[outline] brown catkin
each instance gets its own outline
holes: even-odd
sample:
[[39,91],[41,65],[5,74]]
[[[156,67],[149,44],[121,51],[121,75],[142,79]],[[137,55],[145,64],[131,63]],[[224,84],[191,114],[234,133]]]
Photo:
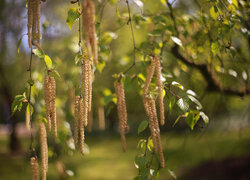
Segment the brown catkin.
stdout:
[[99,105],[98,108],[98,120],[99,128],[100,130],[104,130],[105,128],[105,116],[104,107],[101,105]]
[[37,158],[33,157],[30,158],[31,173],[32,180],[39,180],[39,166]]
[[152,109],[153,117],[154,127],[156,138],[156,145],[155,145],[157,148],[160,158],[160,164],[163,169],[165,167],[165,163],[162,147],[160,135],[159,123],[158,122],[157,113],[156,109],[155,100],[151,99],[150,100],[151,107]]
[[79,116],[80,110],[79,106],[80,96],[76,96],[75,98],[74,109],[74,139],[75,149],[78,145],[79,137],[78,138],[79,132],[79,120],[80,114]]
[[155,64],[156,66],[154,59],[153,61],[152,59],[151,64],[148,68],[147,71],[147,75],[144,87],[143,88],[143,96],[146,96],[147,93],[151,82],[154,74],[155,68]]
[[27,110],[25,114],[26,128],[29,133],[31,128],[30,125],[30,115],[28,111]]
[[116,84],[115,89],[117,97],[117,107],[119,122],[120,135],[121,137],[122,148],[125,153],[126,150],[126,143],[125,132],[127,129],[127,115],[125,99],[124,87],[122,83],[123,82],[117,81]]
[[148,109],[145,111],[148,111],[149,125],[150,130],[152,139],[154,146],[154,150],[157,154],[158,150],[157,135],[156,133],[154,120],[154,116],[152,106],[151,99],[153,99],[148,97],[146,98],[145,99],[145,109]]
[[156,66],[156,81],[158,88],[158,99],[160,114],[160,124],[163,126],[165,123],[164,107],[163,94],[163,87],[161,79],[161,66],[160,61],[158,56],[155,56],[154,58]]
[[50,83],[51,89],[50,96],[51,100],[50,98],[51,104],[50,109],[51,115],[51,119],[53,127],[54,136],[57,137],[57,126],[56,111],[56,106],[55,102],[56,98],[56,83],[54,77],[50,77]]
[[45,101],[46,117],[48,125],[48,128],[50,132],[51,130],[51,112],[50,114],[51,106],[51,100],[50,96],[51,92],[50,94],[51,90],[50,81],[50,76],[48,75],[46,75],[44,81],[44,97]]
[[94,75],[91,67],[91,62],[89,62],[89,79],[88,84],[89,82],[88,95],[88,112],[90,112],[92,107],[92,84],[93,86],[92,82],[93,84],[93,79]]
[[90,77],[89,79],[90,75],[89,77],[90,71],[90,60],[86,59],[84,59],[84,79],[83,77],[84,83],[84,108],[83,112],[84,122],[84,126],[87,126],[88,122],[89,102],[89,86],[90,82],[89,84]]
[[80,114],[80,129],[79,127],[80,131],[80,150],[83,156],[84,154],[84,137],[85,139],[84,134],[84,106],[83,99],[81,96],[79,104]]
[[39,127],[40,135],[40,143],[41,155],[41,159],[42,175],[42,179],[45,180],[46,180],[46,174],[48,170],[48,154],[47,137],[46,128],[44,124],[44,123],[41,122]]
[[88,132],[92,132],[93,126],[93,110],[91,110],[88,114],[88,123],[87,130]]

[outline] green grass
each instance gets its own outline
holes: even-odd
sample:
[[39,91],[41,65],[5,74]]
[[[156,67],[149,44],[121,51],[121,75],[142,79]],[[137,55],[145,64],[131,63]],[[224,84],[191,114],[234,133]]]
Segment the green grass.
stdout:
[[[178,177],[183,172],[194,166],[207,161],[223,159],[224,158],[246,155],[249,151],[250,147],[250,129],[245,129],[240,132],[218,132],[192,133],[183,134],[175,133],[166,133],[162,134],[162,139],[167,167],[160,170],[160,179],[171,179],[167,169],[168,168],[175,171]],[[118,136],[94,136],[88,135],[86,141],[90,148],[90,154],[82,157],[79,152],[74,152],[73,155],[63,155],[60,160],[66,165],[66,169],[70,169],[74,172],[74,176],[68,179],[80,180],[84,179],[91,180],[129,180],[136,176],[137,171],[134,165],[134,156],[140,152],[136,149],[138,137],[129,136],[127,139],[127,152],[123,153],[121,149],[120,140]],[[7,147],[8,143],[6,138],[0,138],[0,179],[3,180],[25,180],[29,179],[30,174],[28,161],[25,155],[12,156],[7,154]],[[50,160],[48,176],[47,180],[59,179],[55,163]],[[28,149],[28,139],[22,139],[23,149]]]

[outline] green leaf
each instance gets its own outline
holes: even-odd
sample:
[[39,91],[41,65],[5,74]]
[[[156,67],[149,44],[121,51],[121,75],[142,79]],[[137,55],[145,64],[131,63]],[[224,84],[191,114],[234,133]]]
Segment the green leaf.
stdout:
[[45,55],[44,51],[40,49],[36,48],[37,49],[33,49],[32,51],[38,58],[43,59]]
[[175,104],[175,100],[176,102],[175,97],[176,96],[172,96],[169,100],[169,104],[168,104],[170,115],[172,112],[173,108]]
[[48,69],[52,69],[52,61],[48,55],[45,55],[44,58],[45,63],[48,68]]
[[61,77],[58,71],[57,70],[53,70],[52,73],[53,75],[54,73],[54,76],[59,78],[60,80],[61,78]]
[[26,97],[23,95],[16,95],[14,100],[11,106],[11,112],[12,112],[11,116],[14,115],[14,114],[17,110],[20,111],[22,107],[22,103],[24,99],[25,101]]
[[77,54],[75,57],[74,62],[75,60],[75,64],[78,64],[80,60],[81,62],[82,58],[82,55],[81,54]]
[[139,134],[145,130],[148,126],[148,121],[145,120],[141,122],[138,128],[138,134]]
[[172,36],[171,35],[171,39],[178,45],[182,47],[183,47],[182,42],[179,38]]
[[214,42],[212,42],[211,45],[211,50],[214,56],[218,53],[220,49],[220,45],[218,41]]
[[146,166],[148,162],[147,158],[142,156],[137,156],[135,160],[135,163],[140,167],[138,168],[142,168],[146,167]]
[[168,171],[171,176],[175,179],[177,179],[177,177],[174,171],[173,171],[168,168]]
[[147,146],[148,150],[152,152],[154,147],[153,141],[151,137],[148,138]]
[[205,123],[208,124],[209,123],[209,119],[207,115],[203,112],[200,112],[200,115]]
[[104,61],[99,61],[96,67],[99,72],[101,73],[106,65],[106,62]]
[[17,46],[18,54],[19,54],[20,47],[22,40],[23,36],[22,35],[18,42]]
[[186,122],[190,128],[192,131],[193,129],[195,124],[194,123],[194,114],[190,112],[189,112],[187,117],[186,118]]
[[181,117],[181,115],[179,115],[175,121],[173,125],[173,127],[177,124]]
[[73,8],[69,9],[67,18],[66,23],[68,26],[70,30],[73,24],[74,24],[77,19],[79,19],[80,16],[79,11],[77,8]]
[[185,98],[180,98],[176,103],[180,109],[184,112],[186,112],[189,108],[188,100]]
[[194,97],[190,95],[187,95],[191,101],[195,103],[197,106],[197,110],[201,110],[202,108],[202,106],[200,102]]
[[215,20],[217,20],[218,16],[219,16],[219,14],[218,10],[216,6],[212,6],[210,9],[210,13],[211,17]]
[[34,111],[33,107],[29,102],[26,108],[26,111],[31,117]]

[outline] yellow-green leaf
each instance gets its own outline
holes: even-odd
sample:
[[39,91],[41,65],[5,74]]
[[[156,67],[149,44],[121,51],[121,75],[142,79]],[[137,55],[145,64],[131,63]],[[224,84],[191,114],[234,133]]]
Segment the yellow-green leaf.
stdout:
[[80,16],[79,12],[77,8],[71,8],[70,10],[69,8],[68,15],[66,22],[66,23],[71,30],[72,25],[75,23],[75,22]]
[[44,56],[44,60],[46,64],[46,65],[48,68],[49,69],[53,68],[52,67],[52,62],[49,56],[47,55]]
[[212,6],[210,9],[210,13],[211,17],[215,20],[217,20],[218,16],[219,16],[219,14],[218,10],[216,6]]

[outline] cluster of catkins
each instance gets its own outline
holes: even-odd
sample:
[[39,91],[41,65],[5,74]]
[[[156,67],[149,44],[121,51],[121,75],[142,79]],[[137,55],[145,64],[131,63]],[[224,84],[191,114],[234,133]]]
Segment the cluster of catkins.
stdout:
[[41,4],[41,0],[28,0],[28,35],[28,39],[29,47],[31,48],[32,45],[36,45],[34,46],[40,47],[41,34],[40,23],[40,14]]
[[85,44],[87,51],[88,56],[89,58],[93,57],[94,63],[97,64],[98,64],[98,46],[96,34],[95,21],[95,5],[92,0],[83,0],[82,3],[82,15],[84,32],[84,36]]
[[158,101],[160,112],[160,121],[161,125],[165,124],[164,110],[163,95],[163,87],[161,79],[161,68],[160,61],[158,56],[154,56],[152,60],[150,65],[147,70],[147,76],[145,84],[143,90],[143,102],[147,117],[148,117],[149,121],[149,125],[151,133],[152,140],[154,145],[154,151],[159,154],[161,167],[165,167],[165,163],[164,158],[161,142],[159,125],[158,120],[156,106],[155,100],[149,90],[150,84],[153,78],[155,72],[156,74],[156,82],[158,89]]
[[117,97],[117,108],[119,121],[120,137],[121,135],[122,148],[125,153],[126,150],[126,141],[125,134],[128,130],[129,129],[127,123],[127,113],[126,104],[125,95],[124,86],[120,79],[119,78],[115,85],[115,89]]

